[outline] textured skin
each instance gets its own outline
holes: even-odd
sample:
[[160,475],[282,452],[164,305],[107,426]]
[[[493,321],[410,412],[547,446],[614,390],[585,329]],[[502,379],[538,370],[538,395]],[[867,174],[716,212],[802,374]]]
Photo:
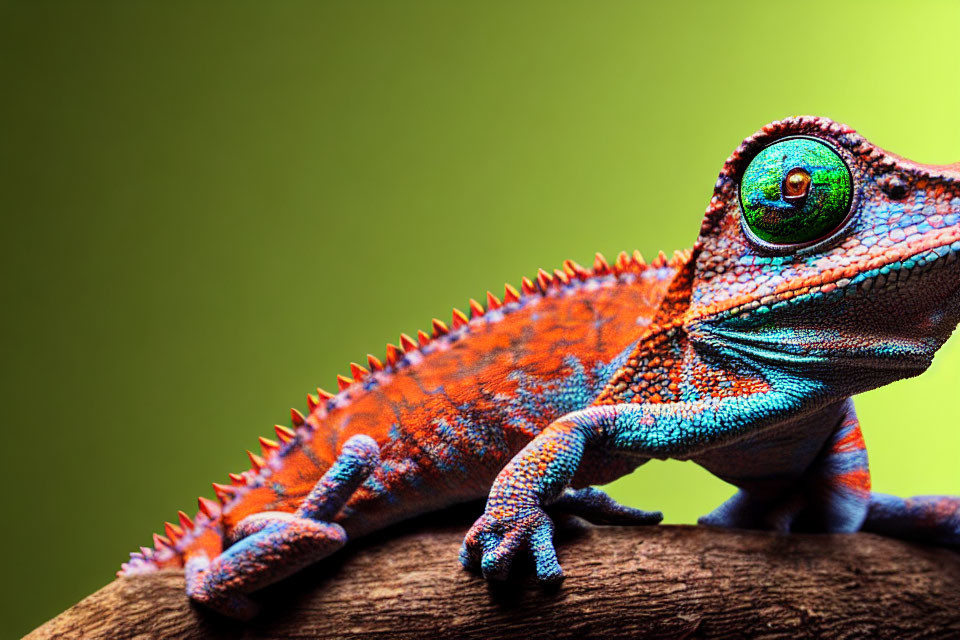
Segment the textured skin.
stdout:
[[[121,575],[185,565],[190,598],[226,614],[246,618],[257,610],[248,594],[334,552],[349,539],[415,515],[488,494],[487,508],[465,537],[460,561],[490,578],[505,578],[519,552],[532,554],[541,581],[562,579],[552,541],[553,525],[545,510],[571,512],[601,523],[656,524],[661,514],[622,507],[589,486],[617,479],[653,457],[693,460],[741,490],[700,522],[718,526],[837,532],[864,530],[960,546],[960,498],[933,496],[905,499],[871,493],[866,452],[850,396],[923,371],[960,319],[960,164],[941,167],[916,164],[878,149],[847,127],[822,118],[804,117],[773,123],[743,142],[723,167],[694,249],[645,264],[639,254],[622,254],[612,267],[599,256],[591,270],[567,261],[562,269],[524,281],[520,293],[508,285],[503,302],[489,294],[486,307],[471,300],[471,320],[455,309],[451,328],[435,320],[433,335],[401,336],[400,348],[388,344],[386,364],[370,356],[370,370],[352,364],[353,379],[339,377],[340,393],[308,397],[309,416],[293,412],[294,429],[276,428],[282,444],[261,438],[264,456],[251,454],[252,469],[215,488],[220,504],[202,498],[196,520],[185,515],[123,565]],[[810,247],[775,247],[743,233],[738,183],[751,159],[772,142],[788,136],[810,136],[831,144],[849,167],[855,189],[851,215],[835,233]]]

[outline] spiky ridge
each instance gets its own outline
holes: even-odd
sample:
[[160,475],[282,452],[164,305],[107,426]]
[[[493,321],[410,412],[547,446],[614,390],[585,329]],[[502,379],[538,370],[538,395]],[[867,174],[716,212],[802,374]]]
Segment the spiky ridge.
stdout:
[[371,354],[367,354],[367,367],[351,361],[349,376],[341,374],[336,377],[338,389],[335,393],[317,387],[317,394],[307,394],[307,417],[295,408],[291,409],[292,429],[282,425],[274,425],[277,441],[264,437],[259,438],[260,454],[247,450],[252,467],[244,472],[228,474],[230,484],[212,483],[217,502],[205,497],[198,498],[199,510],[193,520],[183,511],[178,512],[178,524],[164,523],[164,534],[153,534],[154,548],[141,547],[139,552],[132,553],[130,561],[122,565],[119,575],[152,570],[154,559],[161,560],[183,549],[194,531],[214,523],[220,516],[223,509],[239,495],[245,487],[259,485],[279,462],[288,447],[317,428],[328,411],[348,405],[354,395],[370,388],[379,374],[389,374],[419,361],[418,354],[429,352],[437,340],[459,337],[470,325],[492,312],[506,313],[522,307],[531,297],[551,295],[592,279],[638,275],[650,269],[676,268],[690,259],[691,251],[676,251],[669,259],[662,251],[648,264],[639,251],[621,252],[612,264],[600,253],[596,253],[592,268],[586,268],[571,260],[564,261],[561,269],[555,269],[552,274],[543,269],[539,269],[534,279],[522,277],[520,289],[506,283],[502,300],[488,290],[485,305],[473,298],[468,301],[469,315],[455,307],[452,311],[450,325],[434,317],[429,332],[418,330],[416,339],[406,334],[401,334],[397,345],[387,343],[383,360]]

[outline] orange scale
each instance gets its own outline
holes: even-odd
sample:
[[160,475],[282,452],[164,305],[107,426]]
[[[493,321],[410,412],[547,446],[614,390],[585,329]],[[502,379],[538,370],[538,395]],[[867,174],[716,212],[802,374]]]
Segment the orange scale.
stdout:
[[837,483],[853,491],[863,494],[869,494],[871,487],[871,481],[869,472],[863,469],[859,469],[839,474],[834,478]]

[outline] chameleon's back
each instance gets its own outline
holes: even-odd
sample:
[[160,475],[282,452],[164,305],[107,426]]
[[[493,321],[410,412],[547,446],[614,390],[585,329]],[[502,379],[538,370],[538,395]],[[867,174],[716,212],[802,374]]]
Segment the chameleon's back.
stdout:
[[455,310],[451,329],[435,321],[433,337],[421,333],[418,343],[404,336],[399,349],[388,345],[386,365],[371,358],[371,370],[353,366],[354,380],[341,378],[339,394],[311,402],[311,413],[302,421],[294,414],[296,433],[277,430],[286,443],[278,448],[266,440],[264,459],[253,455],[254,469],[234,476],[232,486],[216,485],[222,507],[204,499],[195,522],[181,515],[181,525],[166,525],[166,536],[155,536],[156,547],[133,554],[120,573],[132,573],[167,566],[181,566],[184,557],[201,548],[212,558],[222,550],[222,540],[246,515],[266,511],[293,512],[336,458],[345,440],[358,433],[372,437],[380,447],[380,464],[336,518],[352,537],[412,516],[485,495],[498,472],[529,441],[556,418],[589,405],[629,353],[654,314],[679,264],[690,256],[680,253],[667,263],[662,254],[649,266],[639,256],[622,254],[612,267],[599,257],[591,271],[569,262],[553,276],[541,271],[536,283],[525,279],[521,294],[509,287],[502,303],[490,295],[486,309],[471,301],[472,320]]

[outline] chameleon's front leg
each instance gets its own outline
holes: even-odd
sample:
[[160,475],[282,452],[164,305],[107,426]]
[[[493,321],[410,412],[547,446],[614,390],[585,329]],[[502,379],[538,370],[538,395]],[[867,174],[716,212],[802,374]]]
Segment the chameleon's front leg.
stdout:
[[[588,422],[572,419],[555,422],[515,457],[500,473],[492,486],[485,513],[468,533],[461,551],[461,562],[467,568],[480,567],[485,578],[505,579],[516,552],[528,547],[534,557],[540,581],[550,582],[563,578],[552,543],[554,527],[551,518],[543,509],[577,516],[596,524],[635,525],[656,525],[662,520],[662,512],[644,511],[619,504],[602,491],[591,487],[575,489],[567,486],[580,466],[584,449],[595,431]],[[609,480],[612,469],[626,475],[647,459],[602,456],[592,462],[605,468],[586,474],[593,479]]]
[[229,542],[233,543],[212,561],[203,552],[188,558],[185,568],[188,596],[193,600],[228,616],[246,619],[256,614],[256,606],[246,594],[278,581],[331,554],[347,542],[346,532],[332,520],[354,492],[378,463],[380,449],[372,438],[358,434],[344,444],[339,456],[294,513],[268,512],[255,514],[241,520],[234,529]]
[[552,542],[554,525],[542,507],[560,496],[578,468],[586,442],[594,436],[593,426],[569,416],[552,424],[526,446],[500,473],[492,486],[485,511],[467,534],[460,552],[460,559],[465,568],[480,568],[486,578],[504,579],[518,551],[527,548],[534,557],[538,579],[545,582],[557,581],[563,577]]
[[[469,531],[460,552],[461,563],[468,569],[480,569],[486,578],[505,579],[517,552],[527,549],[534,558],[538,579],[545,582],[559,581],[563,576],[553,545],[553,524],[543,508],[561,496],[577,471],[586,447],[595,447],[617,452],[631,452],[637,455],[638,465],[650,457],[664,458],[713,444],[753,428],[761,427],[776,416],[775,408],[787,411],[797,408],[798,396],[770,392],[761,403],[735,399],[689,403],[659,404],[600,405],[569,414],[552,424],[529,443],[501,472],[492,486],[485,511]],[[659,522],[659,514],[651,513],[650,524]]]

